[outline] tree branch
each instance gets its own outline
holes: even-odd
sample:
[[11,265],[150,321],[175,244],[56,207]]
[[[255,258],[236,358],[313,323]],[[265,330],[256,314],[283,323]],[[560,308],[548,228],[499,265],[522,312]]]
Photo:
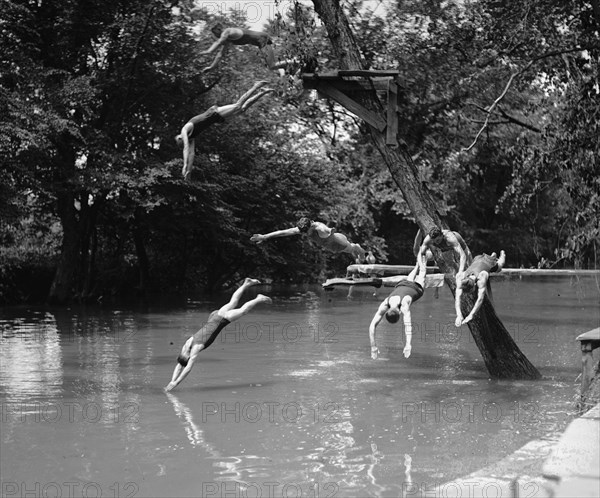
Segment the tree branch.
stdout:
[[[537,61],[547,58],[580,51],[588,49],[596,49],[600,48],[600,44],[589,44],[591,45],[582,46],[566,49],[550,51],[532,58],[524,68],[516,72],[512,73],[502,93],[489,108],[484,110],[487,114],[486,120],[473,141],[468,147],[461,150],[464,152],[468,152],[475,146],[479,138],[488,125],[491,116],[495,108],[504,97],[508,91],[515,77],[524,73]],[[514,123],[541,134],[540,130],[509,115],[501,110],[500,115]]]
[[501,94],[486,111],[487,115],[486,119],[483,125],[477,134],[474,140],[470,146],[461,150],[464,152],[470,151],[474,147],[482,133],[487,127],[493,110],[504,97],[508,91],[514,79],[520,72],[515,72],[517,73],[512,73],[502,93]]
[[[516,124],[537,133],[542,133],[542,130],[511,115],[498,106],[498,112],[493,111],[491,114],[505,118],[507,122],[500,122],[488,123],[490,124],[509,123]],[[468,104],[484,112],[488,112],[488,110],[481,106],[473,102],[469,102]],[[484,123],[483,121],[471,120],[471,122]]]
[[542,133],[542,130],[519,119],[507,113],[502,109],[498,105],[498,109],[502,117],[503,117],[512,123],[523,127],[537,133]]
[[531,59],[531,60],[524,70],[522,72],[529,68],[533,63],[538,61],[542,59],[552,57],[569,53],[577,52],[590,49],[600,49],[600,44],[591,44],[589,45],[560,50],[556,50],[551,52],[547,52]]

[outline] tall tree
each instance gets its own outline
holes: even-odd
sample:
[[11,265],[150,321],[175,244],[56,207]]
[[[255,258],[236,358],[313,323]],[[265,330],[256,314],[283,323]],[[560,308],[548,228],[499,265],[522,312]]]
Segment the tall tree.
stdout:
[[[257,246],[249,241],[251,234],[291,225],[300,212],[316,216],[328,215],[351,191],[335,177],[335,165],[305,122],[299,124],[294,106],[283,107],[279,98],[264,99],[237,118],[204,131],[196,146],[197,167],[191,183],[181,180],[181,153],[172,139],[188,119],[212,106],[232,103],[258,79],[278,79],[276,74],[266,69],[258,51],[244,47],[230,50],[216,71],[201,73],[209,60],[196,54],[213,41],[205,26],[212,18],[183,4],[179,13],[169,2],[128,0],[107,6],[98,1],[33,3],[16,0],[0,0],[6,21],[0,34],[3,50],[0,59],[0,152],[4,161],[0,176],[0,211],[14,211],[14,225],[19,225],[19,215],[36,218],[39,211],[46,213],[62,245],[58,252],[53,245],[51,255],[57,262],[49,299],[55,302],[110,296],[135,286],[140,290],[165,289],[185,291],[226,286],[249,272],[283,280],[313,280],[333,262],[303,242],[281,241],[277,244]],[[367,238],[375,223],[363,212],[361,232]],[[342,225],[356,212],[343,212],[334,218]],[[286,244],[288,258],[283,257],[279,247]],[[243,18],[227,21],[241,25]],[[301,44],[297,33],[293,43]]]
[[[468,324],[475,341],[481,352],[488,370],[492,376],[499,378],[539,378],[540,374],[522,353],[496,314],[492,304],[486,296],[481,310],[473,321]],[[370,135],[386,164],[390,172],[422,230],[426,233],[435,226],[448,227],[437,210],[435,202],[426,185],[422,182],[418,172],[404,144],[396,149],[387,146],[385,134],[369,125]],[[329,38],[340,65],[340,69],[367,69],[347,18],[340,5],[339,0],[313,0],[315,10],[327,28]],[[446,275],[445,282],[454,294],[455,288],[454,275],[457,269],[454,262],[445,260],[440,251],[435,251],[436,262]],[[374,94],[366,94],[363,98],[363,105],[385,117],[385,114]],[[463,301],[464,306],[473,306],[473,295]]]

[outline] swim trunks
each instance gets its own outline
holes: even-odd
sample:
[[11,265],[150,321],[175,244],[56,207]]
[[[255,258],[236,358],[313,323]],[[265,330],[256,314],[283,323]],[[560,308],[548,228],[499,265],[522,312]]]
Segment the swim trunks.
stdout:
[[198,344],[203,344],[205,349],[211,345],[224,327],[228,325],[230,321],[220,316],[217,311],[213,311],[209,317],[208,321],[193,337],[193,343]]
[[389,298],[393,296],[399,296],[401,300],[406,296],[412,296],[412,302],[416,301],[422,297],[424,293],[424,289],[419,283],[412,281],[406,280],[402,280],[396,285],[394,289],[387,298],[388,300],[388,306],[389,304]]
[[267,45],[272,44],[272,40],[270,38],[266,33],[255,31],[243,29],[242,28],[243,34],[240,38],[234,40],[230,39],[228,40],[231,44],[236,45],[253,45],[258,47],[262,49]]
[[192,118],[189,122],[193,124],[194,128],[188,138],[193,138],[197,137],[200,133],[209,127],[213,124],[218,123],[225,121],[223,117],[217,112],[216,106],[213,106],[205,112]]
[[308,236],[315,242],[319,245],[333,252],[340,252],[348,247],[348,243],[346,237],[340,234],[335,233],[333,230],[329,236],[324,238],[320,236],[316,229],[311,228],[308,232]]
[[464,278],[466,278],[473,274],[477,279],[477,277],[481,271],[487,271],[488,273],[497,272],[499,271],[498,264],[498,258],[485,254],[476,256],[471,264],[465,271]]

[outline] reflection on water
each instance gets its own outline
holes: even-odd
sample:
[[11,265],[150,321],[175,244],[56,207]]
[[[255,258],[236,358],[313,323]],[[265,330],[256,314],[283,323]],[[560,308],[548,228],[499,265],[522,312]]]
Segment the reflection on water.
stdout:
[[200,428],[194,421],[192,411],[173,394],[169,392],[165,394],[172,404],[178,417],[183,420],[185,433],[192,446],[200,445],[205,449],[210,456],[217,457],[219,456],[213,445],[210,444],[205,441],[203,432]]
[[0,461],[3,487],[22,482],[31,489],[46,482],[76,482],[81,487],[94,482],[106,497],[136,489],[135,496],[298,496],[415,496],[414,489],[429,489],[494,462],[530,441],[555,436],[570,420],[580,367],[580,353],[574,337],[600,324],[598,282],[593,278],[527,278],[498,278],[494,282],[495,307],[515,341],[545,377],[539,382],[490,381],[480,355],[466,327],[453,327],[453,303],[446,289],[428,293],[413,307],[413,352],[409,360],[403,357],[404,338],[400,328],[382,321],[378,334],[382,360],[369,359],[368,324],[387,291],[355,288],[350,297],[344,289],[324,293],[314,286],[292,291],[272,289],[259,290],[275,297],[273,306],[259,309],[228,327],[200,359],[193,372],[174,393],[163,393],[182,342],[202,324],[209,312],[223,301],[190,301],[186,307],[137,310],[94,308],[5,308],[0,311],[0,392],[2,407]]
[[62,355],[56,323],[53,314],[41,312],[25,317],[16,318],[12,324],[2,324],[2,337],[0,344],[0,362],[3,376],[6,380],[4,393],[8,401],[12,402],[23,401],[42,394],[50,396],[60,393],[62,382]]

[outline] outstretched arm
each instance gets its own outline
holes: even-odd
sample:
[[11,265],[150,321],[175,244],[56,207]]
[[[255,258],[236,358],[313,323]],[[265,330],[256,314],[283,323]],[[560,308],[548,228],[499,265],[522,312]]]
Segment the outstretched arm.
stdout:
[[190,357],[187,364],[179,374],[177,378],[169,383],[165,389],[168,392],[178,386],[187,376],[192,369],[193,365],[196,360],[199,353],[204,347],[203,345],[193,347]]
[[407,296],[403,300],[401,307],[403,314],[403,320],[405,328],[406,342],[403,352],[405,358],[411,357],[410,356],[412,348],[412,325],[410,308],[411,298]]
[[217,66],[220,62],[222,59],[225,46],[221,46],[218,51],[218,52],[210,66],[208,66],[201,71],[203,72],[207,72],[211,70]]
[[419,259],[423,257],[427,258],[427,251],[430,247],[431,243],[431,237],[427,234],[423,239],[419,248],[416,254],[417,260],[418,261],[420,260]]
[[182,128],[181,135],[183,143],[183,160],[184,164],[183,169],[183,175],[186,179],[190,173],[193,166],[194,157],[195,151],[195,143],[194,139],[190,139],[187,132],[187,125]]
[[259,244],[266,240],[273,238],[285,237],[290,236],[296,235],[301,233],[299,227],[295,227],[276,231],[266,234],[254,234],[250,239],[250,240]]
[[243,103],[241,107],[241,111],[244,112],[250,107],[260,100],[264,96],[274,92],[274,90],[272,89],[266,89],[262,90],[256,95],[248,99]]
[[374,359],[378,358],[379,351],[376,345],[376,336],[375,338],[377,324],[379,324],[387,310],[387,306],[385,302],[381,303],[370,324],[369,329],[369,334],[371,349],[371,358]]
[[477,281],[478,289],[478,294],[477,299],[473,308],[467,317],[463,321],[462,323],[465,324],[472,320],[474,316],[478,311],[481,307],[485,296],[487,282],[489,277],[487,272],[482,271]]
[[461,286],[460,288],[461,283],[461,279],[457,275],[456,283],[457,285],[455,293],[455,307],[456,315],[455,326],[460,327],[463,322],[463,317],[461,309],[461,297],[463,292]]
[[424,256],[418,259],[415,267],[409,275],[408,279],[410,280],[412,274],[412,279],[419,284],[425,289],[425,282],[427,270],[425,258]]
[[445,236],[446,240],[453,248],[456,253],[459,254],[459,268],[457,274],[458,275],[462,274],[466,268],[467,256],[458,238],[451,232],[445,232]]
[[418,228],[418,230],[415,236],[414,242],[413,245],[413,255],[418,256],[420,249],[421,246],[424,241],[423,232],[421,228]]
[[226,44],[231,33],[231,29],[227,28],[222,31],[221,35],[218,40],[213,43],[208,49],[200,53],[200,55],[208,55],[212,53],[220,47],[224,46],[225,42]]

